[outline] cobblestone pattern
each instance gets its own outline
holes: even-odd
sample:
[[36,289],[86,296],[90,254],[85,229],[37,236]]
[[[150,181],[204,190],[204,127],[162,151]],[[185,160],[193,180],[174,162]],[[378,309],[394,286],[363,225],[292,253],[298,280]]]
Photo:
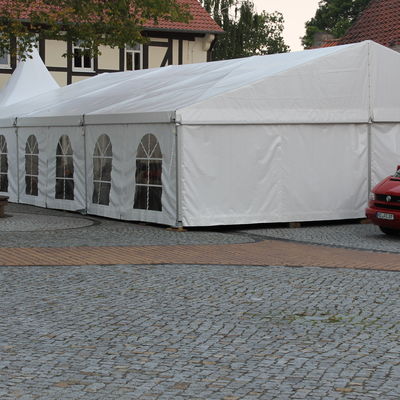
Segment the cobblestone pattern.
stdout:
[[74,229],[88,227],[94,224],[94,221],[86,218],[80,218],[74,217],[74,218],[62,216],[44,215],[21,213],[16,213],[11,217],[5,218],[0,220],[0,232],[8,234],[12,232],[24,232],[53,231]]
[[271,238],[302,242],[349,248],[377,251],[400,253],[400,236],[389,236],[382,233],[377,226],[370,224],[342,224],[340,225],[329,225],[293,228],[266,228],[268,229],[250,228],[243,230],[239,229],[238,234],[247,234],[259,238]]
[[[7,210],[8,217],[0,220],[0,247],[60,247],[83,246],[106,246],[161,245],[210,244],[218,243],[223,244],[255,242],[252,238],[245,235],[232,235],[227,232],[211,230],[190,230],[183,232],[168,230],[162,226],[154,226],[131,222],[126,222],[104,218],[100,218],[89,216],[83,216],[77,213],[45,209],[26,205],[12,204]],[[40,231],[40,235],[35,234],[34,231]]]
[[[0,219],[0,247],[60,247],[83,246],[130,246],[153,245],[227,244],[242,243],[250,243],[270,238],[366,250],[400,253],[400,237],[391,237],[380,232],[379,228],[371,224],[353,224],[329,225],[294,228],[262,228],[258,226],[238,227],[227,227],[204,229],[190,229],[185,232],[180,232],[169,230],[162,226],[156,226],[81,215],[77,213],[53,210],[19,204],[10,204],[7,209],[7,214],[12,216],[8,218]],[[32,234],[36,231],[40,231],[40,235]]]
[[322,399],[398,400],[400,396],[399,274],[392,272],[273,267],[175,266],[138,267],[124,266],[107,267],[45,268],[6,267],[0,269],[1,289],[0,318],[0,396],[2,400],[61,400],[201,399],[281,399]]

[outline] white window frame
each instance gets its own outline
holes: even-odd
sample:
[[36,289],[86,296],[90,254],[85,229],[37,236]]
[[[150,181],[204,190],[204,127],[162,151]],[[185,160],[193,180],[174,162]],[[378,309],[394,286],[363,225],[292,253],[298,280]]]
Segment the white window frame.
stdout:
[[[3,56],[4,57],[5,57],[7,61],[6,63],[0,62],[0,67],[2,69],[11,69],[11,58],[9,53],[7,52],[5,52]],[[1,61],[2,56],[1,58],[0,56],[0,61]]]
[[[73,44],[72,49],[72,70],[78,72],[94,72],[94,58],[92,57],[90,58],[91,66],[89,67],[85,67],[84,64],[84,55],[85,47],[81,46],[78,42],[78,44]],[[81,58],[82,63],[82,67],[79,67],[75,66],[75,50],[78,49],[82,51]]]
[[[139,70],[143,69],[143,46],[142,44],[138,44],[134,47],[129,46],[125,46],[125,63],[124,70],[126,71],[130,71]],[[135,67],[135,55],[139,53],[140,59],[140,66],[137,70]],[[133,68],[132,69],[128,69],[128,54],[132,54],[132,64]]]

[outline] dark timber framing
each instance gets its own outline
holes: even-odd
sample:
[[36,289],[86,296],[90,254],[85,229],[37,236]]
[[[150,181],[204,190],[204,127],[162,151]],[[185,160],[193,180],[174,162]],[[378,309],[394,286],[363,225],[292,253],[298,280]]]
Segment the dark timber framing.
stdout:
[[[177,32],[169,31],[145,30],[142,35],[148,40],[143,45],[143,52],[142,57],[143,69],[149,69],[149,51],[151,47],[165,48],[166,51],[161,63],[160,67],[173,64],[174,44],[177,46],[177,51],[178,59],[174,61],[180,65],[184,63],[184,41],[195,41],[196,37],[204,37],[206,33]],[[119,53],[118,68],[114,69],[103,69],[99,68],[99,62],[98,57],[94,57],[94,71],[73,71],[73,55],[66,57],[66,67],[46,66],[50,72],[62,72],[66,74],[66,80],[67,84],[72,84],[74,76],[88,77],[96,75],[100,73],[125,71],[125,48],[120,48]],[[10,68],[0,68],[0,74],[12,74],[17,65],[17,59],[13,55],[10,60]],[[38,45],[39,54],[46,65],[46,39],[40,39]],[[73,45],[71,41],[67,41],[67,53],[72,54]],[[16,40],[12,39],[11,45],[16,47]],[[165,42],[161,39],[167,39]]]

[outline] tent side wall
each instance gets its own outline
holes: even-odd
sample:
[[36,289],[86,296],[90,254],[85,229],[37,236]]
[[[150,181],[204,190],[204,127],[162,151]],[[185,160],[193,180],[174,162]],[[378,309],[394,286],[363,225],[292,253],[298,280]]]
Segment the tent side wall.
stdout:
[[171,225],[176,225],[177,218],[176,205],[176,139],[175,124],[171,123],[171,114],[161,113],[156,115],[148,115],[92,116],[88,118],[89,124],[81,117],[20,118],[17,122],[17,128],[1,128],[10,138],[18,139],[19,147],[13,154],[18,154],[19,182],[20,202],[45,207],[75,211],[86,211],[90,214],[123,219]]
[[400,68],[400,57],[398,53],[384,47],[373,44],[370,49],[371,55],[371,118],[373,122],[371,126],[371,188],[384,178],[393,174],[400,163],[400,80],[398,76]]
[[396,170],[397,165],[400,165],[400,123],[373,123],[371,131],[371,188],[380,182],[384,178],[393,174]]
[[7,196],[9,197],[9,201],[14,202],[18,202],[18,171],[17,148],[17,141],[16,128],[11,126],[7,127],[0,127],[0,195]]
[[[176,145],[174,124],[168,123],[128,123],[126,124],[91,124],[86,126],[86,172],[88,213],[103,216],[127,220],[133,220],[171,225],[176,225]],[[108,143],[108,151],[102,162],[95,153],[102,150],[98,147],[105,141]],[[156,211],[157,205],[152,203],[155,191],[161,190],[161,209]],[[143,183],[143,179],[139,176],[142,165],[149,165],[149,175],[145,177],[147,184]],[[135,206],[135,195],[141,191],[146,197],[145,202]],[[103,191],[107,191],[107,177],[110,173],[111,185],[109,194]],[[156,182],[159,178],[155,176],[159,165],[161,168],[161,182]],[[143,149],[144,144],[146,154],[140,153]],[[110,156],[113,163],[107,162]],[[109,169],[103,172],[99,169]],[[102,146],[105,151],[107,146]],[[160,188],[158,183],[162,183]]]
[[18,152],[20,202],[39,206],[73,211],[85,209],[84,145],[84,139],[81,126],[57,126],[55,121],[51,121],[48,126],[18,127],[18,141],[19,145]]
[[368,192],[368,124],[294,124],[285,125],[183,125],[180,129],[182,148],[182,221],[184,226],[197,226],[278,222],[363,218]]

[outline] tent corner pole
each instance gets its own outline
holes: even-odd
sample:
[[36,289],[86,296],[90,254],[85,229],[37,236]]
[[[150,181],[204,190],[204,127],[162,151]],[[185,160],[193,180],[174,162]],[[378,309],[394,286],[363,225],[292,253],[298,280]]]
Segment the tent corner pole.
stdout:
[[368,123],[368,129],[367,148],[368,152],[367,154],[368,170],[367,168],[368,174],[368,189],[367,198],[369,198],[369,194],[372,188],[372,125],[373,121],[370,119]]
[[84,144],[84,174],[85,194],[85,214],[87,214],[88,208],[88,200],[87,179],[87,174],[88,176],[87,167],[87,149],[86,130],[85,115],[82,115],[81,124],[82,128],[82,132]]
[[17,172],[17,180],[16,184],[17,194],[17,203],[20,203],[20,173],[19,154],[19,144],[18,125],[18,118],[15,118],[14,123],[13,123],[15,131],[16,139],[16,148]]
[[181,125],[178,121],[177,123],[175,116],[173,119],[174,126],[175,144],[175,150],[176,154],[175,158],[176,164],[175,168],[176,186],[176,215],[175,228],[183,228],[181,210],[181,133],[180,129]]

